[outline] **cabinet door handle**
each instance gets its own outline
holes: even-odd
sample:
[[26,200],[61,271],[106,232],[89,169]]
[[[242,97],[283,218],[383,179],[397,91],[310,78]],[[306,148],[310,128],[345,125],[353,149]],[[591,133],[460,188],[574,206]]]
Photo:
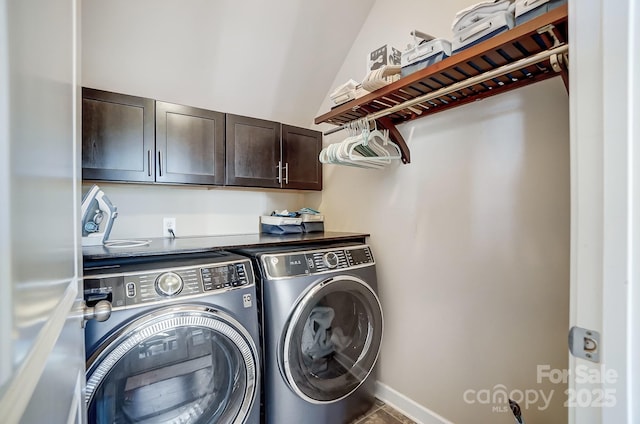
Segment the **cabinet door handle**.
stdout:
[[284,181],[286,185],[287,184],[289,183],[289,174],[288,163],[289,162],[285,163],[285,177]]
[[151,150],[149,150],[147,151],[148,171],[148,175],[150,178],[152,174],[151,159]]
[[158,176],[162,176],[162,166],[161,151],[158,151],[158,166],[157,164],[158,170]]
[[278,161],[278,165],[276,166],[278,173],[277,180],[278,184],[282,184],[282,165],[281,167],[282,162],[280,161]]

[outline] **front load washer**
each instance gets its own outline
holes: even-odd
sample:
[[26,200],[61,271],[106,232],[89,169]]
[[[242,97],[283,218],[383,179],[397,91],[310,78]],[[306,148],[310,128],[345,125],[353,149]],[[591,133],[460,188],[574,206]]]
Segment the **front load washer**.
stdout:
[[136,258],[96,265],[84,271],[85,300],[89,306],[105,300],[112,304],[111,317],[104,322],[88,321],[85,330],[87,366],[85,399],[90,423],[209,423],[258,424],[260,420],[260,377],[259,334],[254,273],[250,261],[246,258],[226,252],[174,257],[169,256],[141,259]]
[[371,249],[367,244],[351,245],[309,246],[290,249],[274,248],[245,249],[238,252],[252,257],[255,266],[260,269],[261,279],[258,286],[263,335],[264,383],[264,411],[266,424],[302,423],[307,424],[330,424],[347,423],[366,412],[374,403],[373,395],[375,378],[373,371],[380,349],[383,331],[383,314],[377,294],[375,263]]

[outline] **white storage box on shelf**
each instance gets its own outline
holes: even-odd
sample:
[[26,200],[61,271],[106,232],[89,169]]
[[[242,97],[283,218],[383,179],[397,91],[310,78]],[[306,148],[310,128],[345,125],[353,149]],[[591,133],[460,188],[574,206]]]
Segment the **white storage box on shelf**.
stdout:
[[302,223],[302,218],[278,216],[260,216],[261,232],[272,234],[288,234],[301,233],[303,232]]
[[559,6],[567,3],[567,0],[516,0],[515,5],[515,24],[519,25],[552,10]]
[[364,91],[361,84],[357,82],[352,79],[336,88],[329,96],[335,107],[354,99],[359,98],[369,93],[365,89]]
[[414,44],[402,53],[401,62],[401,76],[403,77],[440,61],[452,55],[451,43],[447,40],[440,38],[437,39],[426,34],[415,31],[413,32],[415,39]]
[[370,52],[367,58],[367,72],[374,71],[383,66],[388,65],[400,65],[401,57],[401,52],[397,49],[387,44],[386,44]]
[[454,34],[452,41],[452,53],[454,54],[510,29],[515,26],[514,14],[508,11],[504,11],[493,14],[484,18]]
[[360,84],[352,79],[336,88],[330,95],[330,98],[336,106],[356,98],[356,87]]

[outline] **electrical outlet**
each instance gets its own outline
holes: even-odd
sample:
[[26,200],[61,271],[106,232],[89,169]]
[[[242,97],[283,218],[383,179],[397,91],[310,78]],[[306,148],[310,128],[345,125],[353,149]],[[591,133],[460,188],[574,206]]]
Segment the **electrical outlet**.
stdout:
[[[170,217],[166,217],[164,218],[163,219],[163,228],[162,233],[164,237],[173,237],[176,233],[176,218]],[[173,234],[168,230],[172,230],[174,234]]]

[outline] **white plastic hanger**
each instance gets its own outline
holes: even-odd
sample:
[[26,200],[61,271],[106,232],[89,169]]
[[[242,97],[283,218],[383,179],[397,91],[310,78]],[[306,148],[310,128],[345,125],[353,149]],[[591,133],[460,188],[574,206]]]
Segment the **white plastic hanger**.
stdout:
[[350,123],[348,127],[349,135],[341,142],[332,144],[322,149],[319,156],[320,163],[335,164],[367,168],[380,169],[390,164],[394,160],[401,159],[402,155],[399,147],[389,139],[389,135],[388,130],[379,131],[374,123],[373,132],[370,128],[370,123],[366,120],[358,120]]

